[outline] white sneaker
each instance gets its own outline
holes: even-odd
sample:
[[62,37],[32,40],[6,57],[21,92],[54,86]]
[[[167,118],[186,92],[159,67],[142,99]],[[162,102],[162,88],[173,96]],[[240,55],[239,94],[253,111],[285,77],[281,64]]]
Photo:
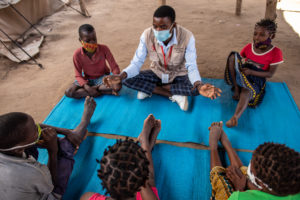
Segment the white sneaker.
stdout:
[[149,97],[151,96],[143,92],[139,91],[138,91],[137,95],[137,99],[141,100],[144,99],[148,97]]
[[172,102],[176,102],[179,106],[181,110],[186,111],[188,110],[188,98],[187,96],[177,95],[173,95],[173,96],[169,98]]

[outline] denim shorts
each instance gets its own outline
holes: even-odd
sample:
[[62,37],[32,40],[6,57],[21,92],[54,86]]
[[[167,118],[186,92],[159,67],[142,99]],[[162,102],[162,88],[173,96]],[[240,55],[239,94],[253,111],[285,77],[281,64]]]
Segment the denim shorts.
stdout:
[[[102,76],[97,79],[88,79],[88,85],[91,86],[97,86],[102,84],[103,83],[102,80],[104,76]],[[75,85],[80,86],[80,85],[76,79],[74,82]]]

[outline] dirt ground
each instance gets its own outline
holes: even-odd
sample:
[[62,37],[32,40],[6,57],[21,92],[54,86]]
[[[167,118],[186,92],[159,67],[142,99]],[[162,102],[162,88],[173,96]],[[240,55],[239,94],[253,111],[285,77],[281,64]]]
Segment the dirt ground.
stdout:
[[[36,121],[43,121],[62,96],[64,92],[74,80],[74,72],[72,60],[72,56],[76,48],[80,47],[77,30],[80,25],[86,23],[92,24],[96,29],[99,43],[108,45],[121,69],[127,67],[130,62],[138,44],[140,36],[144,29],[151,26],[153,13],[158,6],[158,1],[140,0],[112,1],[102,0],[89,0],[86,5],[92,18],[86,18],[69,8],[65,8],[51,16],[43,20],[42,24],[46,25],[50,31],[44,32],[47,36],[36,59],[46,68],[42,70],[36,66],[25,64],[18,65],[5,58],[0,57],[0,114],[15,111],[25,112],[33,116]],[[217,78],[223,77],[226,58],[231,50],[240,51],[243,46],[252,40],[254,23],[264,17],[265,7],[265,1],[257,0],[243,1],[242,15],[238,17],[234,15],[235,7],[235,0],[224,0],[220,1],[214,0],[193,0],[185,1],[167,0],[168,4],[175,8],[177,22],[193,32],[196,42],[198,66],[202,77]],[[273,43],[282,49],[285,62],[279,68],[271,81],[285,81],[289,88],[298,106],[300,105],[300,89],[299,85],[300,63],[299,57],[300,53],[300,38],[284,20],[282,12],[278,11],[277,23],[279,28],[275,39]],[[144,65],[145,69],[149,63],[148,60]]]

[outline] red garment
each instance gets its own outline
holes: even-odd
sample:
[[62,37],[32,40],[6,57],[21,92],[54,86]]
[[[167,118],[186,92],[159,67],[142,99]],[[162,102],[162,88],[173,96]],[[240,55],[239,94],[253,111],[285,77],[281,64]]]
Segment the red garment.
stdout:
[[283,63],[283,60],[282,51],[278,48],[274,46],[271,49],[264,53],[259,54],[255,52],[254,51],[253,47],[254,48],[252,43],[249,43],[244,47],[240,53],[240,54],[246,61],[250,60],[262,65],[261,69],[266,71],[268,70],[270,65],[277,65]]
[[[91,200],[105,200],[107,197],[97,193],[93,195],[88,199]],[[159,200],[158,192],[156,187],[151,187],[152,191],[154,192],[158,199]],[[142,200],[140,192],[137,192],[136,196],[136,200]]]
[[[93,55],[91,59],[86,55],[82,47],[78,48],[75,52],[73,56],[73,61],[75,68],[75,77],[78,82],[81,86],[87,83],[89,78],[90,79],[96,79],[102,76],[111,72],[114,74],[119,74],[120,70],[118,65],[114,59],[113,55],[112,54],[107,46],[98,44],[96,51]],[[110,70],[108,67],[106,63],[106,59],[107,60],[110,66]],[[84,77],[83,78],[82,72],[84,73]]]

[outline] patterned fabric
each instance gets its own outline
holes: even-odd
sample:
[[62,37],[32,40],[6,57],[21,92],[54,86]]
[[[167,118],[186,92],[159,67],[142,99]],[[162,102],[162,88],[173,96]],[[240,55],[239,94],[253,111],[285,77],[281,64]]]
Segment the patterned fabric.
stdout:
[[[153,72],[150,70],[143,70],[145,71],[140,71],[140,73],[134,77],[124,80],[123,84],[128,87],[145,93],[149,95],[151,95],[153,91],[156,86],[162,86],[162,82],[160,78]],[[185,76],[177,76],[171,84],[171,94],[174,95],[194,96],[199,95],[199,93],[197,89],[196,89],[192,91],[193,86],[189,80],[187,75]]]
[[249,90],[251,95],[250,101],[248,105],[250,107],[256,107],[263,99],[265,93],[266,79],[264,78],[250,75],[246,76],[241,70],[241,68],[248,68],[252,70],[259,71],[263,71],[262,69],[258,69],[257,67],[253,65],[248,63],[242,64],[242,59],[239,53],[235,52],[231,52],[229,56],[228,55],[227,63],[225,71],[225,80],[227,84],[232,85],[233,85],[232,80],[231,74],[229,72],[229,66],[228,62],[231,55],[235,55],[235,63],[236,81],[239,87],[245,88]]
[[[217,166],[213,168],[210,173],[210,180],[212,187],[212,193],[211,200],[227,200],[234,191],[233,185],[230,180],[226,177],[226,170],[224,167],[220,166]],[[243,166],[240,169],[245,176],[247,173],[247,167]]]

